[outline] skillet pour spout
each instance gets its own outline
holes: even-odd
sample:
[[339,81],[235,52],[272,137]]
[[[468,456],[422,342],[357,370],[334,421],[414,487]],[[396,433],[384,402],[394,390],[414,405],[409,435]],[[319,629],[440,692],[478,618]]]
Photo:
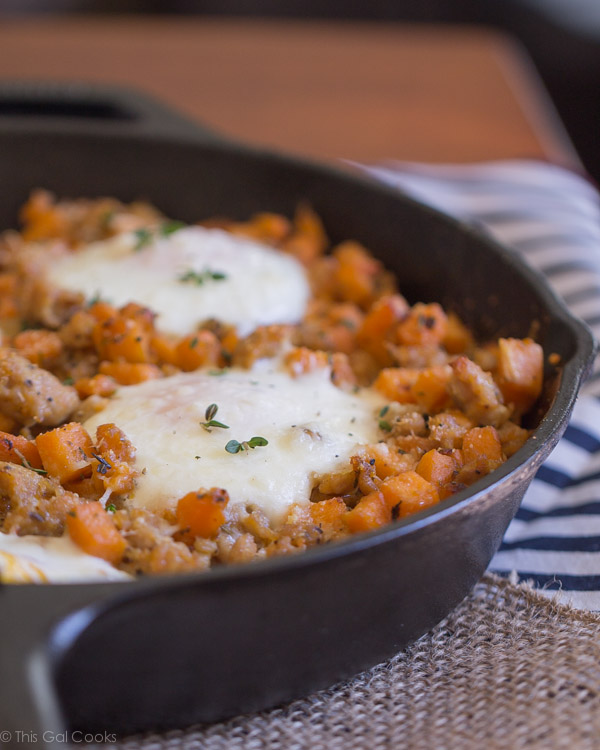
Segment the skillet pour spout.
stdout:
[[597,348],[588,329],[571,315],[542,278],[511,251],[469,227],[361,176],[230,142],[135,92],[75,85],[13,83],[0,85],[0,180],[11,188],[0,200],[0,227],[16,226],[17,211],[33,187],[42,186],[64,196],[114,195],[127,202],[144,196],[170,216],[189,223],[218,214],[241,220],[260,210],[291,215],[299,202],[308,201],[322,218],[333,243],[352,237],[365,245],[399,276],[402,290],[411,301],[437,301],[456,313],[482,337],[527,336],[534,326],[546,357],[557,353],[561,366],[546,368],[544,398],[532,420],[534,432],[524,447],[490,476],[427,511],[374,532],[292,556],[175,577],[160,577],[127,583],[0,587],[2,638],[0,642],[0,727],[23,747],[64,748],[64,732],[105,733],[109,736],[209,722],[279,704],[353,675],[392,655],[432,627],[465,597],[487,567],[537,468],[561,437]]

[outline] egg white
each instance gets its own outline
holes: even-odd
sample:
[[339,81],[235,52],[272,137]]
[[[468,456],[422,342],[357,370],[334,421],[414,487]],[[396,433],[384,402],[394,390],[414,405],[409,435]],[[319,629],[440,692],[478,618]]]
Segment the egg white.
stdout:
[[109,580],[130,580],[131,576],[115,568],[106,561],[85,553],[66,536],[62,537],[18,536],[14,534],[0,533],[0,583],[64,583]]
[[[230,369],[218,375],[202,370],[120,388],[105,408],[83,424],[92,437],[98,425],[113,422],[121,428],[137,449],[136,467],[144,472],[127,502],[156,511],[174,507],[183,494],[203,488],[222,487],[228,491],[233,502],[244,502],[261,508],[275,525],[283,521],[292,503],[309,503],[311,490],[320,475],[343,469],[359,445],[376,442],[378,438],[377,412],[384,402],[381,396],[369,388],[351,394],[332,385],[328,368],[295,378],[265,360],[252,370]],[[234,454],[227,452],[224,447],[232,439],[241,443],[255,436],[266,438],[268,444]],[[213,403],[218,405],[217,420],[229,427],[204,429],[206,407]]]
[[151,308],[157,315],[156,327],[168,333],[186,335],[196,330],[199,324],[211,317],[236,326],[241,335],[246,335],[260,325],[296,323],[303,317],[310,294],[309,284],[303,267],[295,258],[265,245],[219,230],[194,226],[181,229],[163,237],[158,230],[141,243],[136,233],[125,233],[108,240],[94,243],[53,260],[47,271],[48,282],[59,288],[82,293],[89,299],[97,296],[119,307],[133,301]]

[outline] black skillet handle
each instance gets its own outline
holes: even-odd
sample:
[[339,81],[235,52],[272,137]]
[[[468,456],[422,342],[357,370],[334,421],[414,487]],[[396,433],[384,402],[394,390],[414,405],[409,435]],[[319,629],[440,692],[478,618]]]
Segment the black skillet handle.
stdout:
[[117,135],[121,133],[141,137],[147,135],[212,143],[221,142],[225,139],[205,126],[189,120],[150,96],[125,87],[63,82],[38,82],[18,81],[14,82],[0,82],[0,133],[15,130],[30,132],[60,130],[67,124],[70,132]]
[[18,748],[22,750],[65,750],[72,745],[67,738],[67,726],[57,699],[53,678],[55,657],[89,625],[105,602],[119,598],[127,598],[129,583],[108,583],[87,585],[0,585],[0,748]]

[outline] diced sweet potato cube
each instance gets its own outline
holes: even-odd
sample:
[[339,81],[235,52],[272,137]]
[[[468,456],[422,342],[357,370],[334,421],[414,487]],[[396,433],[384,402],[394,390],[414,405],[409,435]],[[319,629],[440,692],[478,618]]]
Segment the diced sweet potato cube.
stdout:
[[302,264],[308,266],[314,263],[315,259],[319,256],[318,250],[316,245],[312,238],[302,234],[295,233],[283,241],[280,246],[283,251],[292,255]]
[[214,537],[225,520],[224,510],[229,500],[228,493],[224,490],[213,487],[210,491],[204,490],[189,493],[179,500],[176,509],[176,519],[182,530],[186,533],[207,538]]
[[497,381],[506,403],[513,404],[518,412],[522,413],[531,408],[541,393],[543,378],[543,351],[540,345],[530,339],[500,338],[499,343],[499,353],[497,377]]
[[420,372],[419,370],[410,368],[384,368],[380,372],[372,386],[381,393],[388,399],[402,403],[416,403],[416,399],[413,392],[413,387],[416,382]]
[[284,216],[274,213],[263,212],[253,215],[250,220],[231,224],[228,229],[231,233],[255,239],[265,243],[276,244],[283,240],[289,233],[291,229],[290,221]]
[[368,459],[374,459],[376,474],[380,479],[384,479],[410,469],[414,468],[416,461],[415,457],[409,453],[399,453],[392,449],[385,443],[382,442],[367,446],[365,454]]
[[94,328],[92,336],[98,355],[102,359],[114,361],[123,361],[133,363],[145,363],[150,360],[149,337],[144,325],[133,319],[119,316],[98,323]]
[[496,429],[491,426],[473,428],[464,435],[462,451],[465,463],[484,459],[488,461],[500,463],[503,461],[502,446]]
[[472,347],[474,343],[473,337],[469,330],[455,313],[450,312],[447,317],[446,330],[442,339],[441,343],[450,354],[460,354],[464,353]]
[[382,365],[389,365],[394,363],[386,345],[391,339],[397,325],[408,312],[409,306],[405,299],[400,295],[388,295],[376,301],[366,315],[357,333],[357,341],[360,347],[368,352]]
[[294,218],[294,225],[297,233],[311,239],[315,246],[316,255],[324,252],[329,242],[324,226],[318,214],[306,203],[300,203],[296,210]]
[[152,334],[154,330],[154,321],[156,314],[149,308],[134,302],[130,302],[121,308],[119,312],[122,317],[133,320],[148,334]]
[[20,214],[20,218],[24,225],[22,236],[28,242],[33,241],[46,240],[51,238],[64,236],[67,229],[67,220],[65,216],[57,207],[54,201],[54,197],[49,192],[42,190],[36,190],[22,208]]
[[328,354],[323,351],[317,351],[304,347],[295,347],[285,356],[284,361],[287,368],[291,375],[295,377],[321,369],[328,367]]
[[17,316],[18,312],[15,296],[17,285],[17,278],[16,274],[10,273],[0,273],[0,318],[12,318]]
[[135,481],[139,474],[134,465],[136,449],[121,429],[111,423],[99,425],[96,431],[96,463],[95,471],[105,488],[120,494],[129,492],[135,487]]
[[382,269],[381,263],[377,260],[359,243],[352,241],[346,241],[337,246],[333,253],[338,262],[335,277],[339,295],[342,300],[354,302],[365,309],[372,301],[375,290],[375,278]]
[[69,534],[72,540],[86,553],[103,559],[113,564],[119,563],[126,549],[126,541],[117,529],[109,514],[97,501],[79,504],[74,510],[68,513],[66,521]]
[[303,346],[297,346],[285,355],[284,363],[292,377],[296,378],[302,375],[331,367],[331,381],[340,388],[346,386],[355,385],[356,377],[346,354],[340,352],[330,353],[316,350]]
[[42,464],[39,452],[35,442],[29,440],[24,437],[4,432],[0,432],[0,461],[5,461],[22,465],[29,465],[35,468],[42,468]]
[[164,334],[154,334],[151,338],[150,346],[152,354],[160,364],[165,363],[173,365],[177,365],[177,346],[178,342],[172,338]]
[[201,367],[218,365],[221,354],[221,345],[217,337],[211,331],[205,330],[201,330],[194,334],[183,338],[176,348],[176,364],[183,370],[187,372],[195,370]]
[[103,397],[111,396],[117,390],[117,382],[112,378],[105,374],[98,374],[90,378],[81,378],[75,382],[75,387],[80,398],[84,399],[92,395],[97,395]]
[[449,382],[452,375],[452,368],[448,365],[442,365],[425,369],[420,371],[411,389],[412,394],[416,402],[422,406],[429,412],[436,412],[442,409],[446,405],[449,400],[449,396],[447,388]]
[[457,462],[452,454],[445,454],[435,449],[429,451],[422,456],[416,468],[416,472],[429,482],[438,487],[447,483],[453,478],[458,468]]
[[372,492],[361,499],[355,507],[346,514],[345,518],[347,526],[350,532],[355,533],[372,530],[383,526],[391,521],[391,511],[385,500],[380,492]]
[[294,232],[289,237],[285,238],[281,246],[284,251],[293,255],[301,262],[306,265],[312,264],[317,257],[321,255],[328,245],[328,239],[320,219],[316,213],[306,204],[301,204],[296,211],[294,222]]
[[145,381],[162,377],[162,372],[156,365],[148,363],[108,362],[101,362],[99,368],[101,374],[109,376],[122,385],[134,385]]
[[42,461],[43,466],[50,476],[57,478],[62,483],[77,480],[91,473],[90,459],[92,448],[92,440],[86,431],[80,423],[72,422],[37,436],[35,441]]
[[439,495],[436,487],[415,471],[408,471],[383,481],[380,490],[387,504],[395,518],[403,518],[434,505],[439,502]]
[[396,332],[398,343],[409,346],[431,346],[438,345],[442,340],[446,332],[447,320],[445,313],[438,303],[423,304],[419,302],[413,306],[408,314],[398,326]]
[[110,456],[111,460],[115,458],[124,461],[132,461],[135,459],[136,449],[121,429],[112,423],[100,424],[96,431],[96,443],[99,454]]
[[507,458],[511,456],[521,448],[529,437],[529,430],[520,427],[512,421],[508,421],[498,429],[498,435],[502,445],[502,449]]
[[311,517],[313,522],[317,525],[325,529],[330,530],[341,527],[345,516],[348,512],[348,508],[340,497],[332,498],[313,503],[309,507]]
[[230,327],[224,334],[221,339],[221,346],[222,352],[226,354],[229,358],[232,356],[240,340],[240,339],[236,330],[235,327]]
[[88,307],[87,312],[99,323],[116,318],[119,314],[117,309],[113,306],[106,302],[99,301],[93,303]]

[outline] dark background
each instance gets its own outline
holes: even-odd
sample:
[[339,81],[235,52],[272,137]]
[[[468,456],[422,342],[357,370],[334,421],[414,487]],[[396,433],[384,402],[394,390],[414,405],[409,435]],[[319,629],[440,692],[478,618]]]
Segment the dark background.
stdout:
[[402,21],[422,23],[465,23],[488,26],[508,32],[522,43],[533,60],[552,98],[586,168],[596,180],[600,182],[600,0],[303,0],[0,0],[0,23],[2,15],[14,15],[58,13],[111,13],[196,14],[251,17],[367,20],[383,22]]

